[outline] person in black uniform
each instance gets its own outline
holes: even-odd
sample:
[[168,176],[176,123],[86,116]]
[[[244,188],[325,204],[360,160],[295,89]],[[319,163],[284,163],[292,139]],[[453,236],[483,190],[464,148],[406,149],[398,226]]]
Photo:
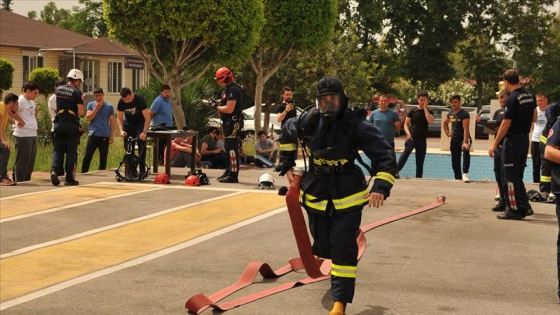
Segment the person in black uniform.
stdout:
[[[284,158],[280,175],[286,175],[291,182],[292,178],[291,168],[295,165],[293,151],[297,149],[296,143],[299,139],[308,157],[309,168],[301,184],[301,203],[308,215],[310,232],[314,240],[312,248],[314,254],[320,257],[332,259],[331,276],[331,293],[334,304],[330,314],[343,315],[347,303],[351,303],[354,295],[357,264],[358,247],[356,238],[361,222],[362,208],[366,205],[377,207],[382,206],[393,185],[396,172],[395,162],[392,158],[392,148],[380,131],[367,121],[365,109],[348,108],[348,98],[339,79],[326,76],[317,83],[317,108],[286,121],[282,130],[281,145]],[[359,155],[359,148],[371,160],[371,174],[375,174],[375,180],[372,188],[368,192],[368,183],[361,169],[355,162]]]
[[68,83],[57,87],[55,91],[56,99],[56,115],[53,122],[54,126],[54,150],[52,158],[51,171],[51,181],[54,186],[58,186],[60,181],[56,170],[62,169],[63,162],[66,154],[66,160],[64,165],[65,173],[65,185],[79,185],[79,183],[74,177],[74,168],[77,161],[77,152],[79,141],[81,135],[79,121],[79,117],[84,115],[84,109],[82,92],[78,88],[83,81],[83,73],[77,69],[71,69],[67,76]]
[[556,198],[554,194],[551,195],[551,183],[552,179],[551,174],[551,163],[544,158],[544,151],[547,141],[548,134],[552,126],[560,115],[560,100],[559,102],[552,104],[548,106],[545,112],[547,123],[543,129],[540,139],[541,165],[541,173],[539,185],[539,190],[542,196],[548,200],[546,201],[553,200]]
[[406,118],[404,128],[406,135],[405,148],[398,161],[398,171],[400,172],[406,163],[411,152],[415,149],[416,165],[416,178],[422,178],[423,174],[423,166],[427,150],[427,145],[428,125],[432,123],[434,119],[433,112],[428,109],[428,91],[421,90],[418,94],[418,106],[409,111]]
[[[451,109],[448,113],[443,124],[443,128],[447,136],[451,137],[450,148],[452,163],[452,168],[454,172],[455,179],[462,180],[466,183],[471,182],[468,174],[470,166],[470,146],[472,142],[469,131],[470,115],[466,110],[461,108],[461,96],[456,94],[450,97]],[[463,166],[461,170],[461,152],[463,156]],[[449,123],[451,123],[452,127],[450,131],[449,127]]]
[[[126,87],[123,87],[120,92],[121,99],[119,101],[117,105],[117,125],[119,128],[121,137],[124,139],[126,137],[131,137],[136,140],[132,147],[137,145],[138,149],[138,157],[144,162],[140,164],[140,178],[144,178],[147,176],[147,172],[145,163],[146,159],[146,141],[151,119],[146,101],[141,95],[132,92],[130,88]],[[125,151],[128,143],[125,140],[124,143]]]
[[238,178],[240,161],[238,136],[239,132],[243,130],[243,116],[242,112],[243,100],[243,95],[240,87],[236,84],[232,71],[225,67],[221,67],[216,72],[215,79],[223,89],[220,94],[220,104],[215,103],[214,107],[218,112],[222,121],[223,134],[224,140],[224,145],[227,155],[227,166],[223,175],[217,178],[220,183],[238,183]]
[[[501,154],[503,146],[503,138],[498,144],[497,148],[494,152],[494,171],[499,193],[499,197],[498,202],[495,206],[490,209],[493,211],[503,211],[506,209],[507,189],[504,185],[502,180],[503,166],[501,160]],[[504,118],[504,114],[505,102],[509,96],[510,92],[506,90],[502,90],[499,94],[498,98],[500,103],[500,109],[496,110],[493,115],[493,120],[501,124]]]
[[522,219],[533,213],[532,209],[530,205],[523,180],[524,168],[525,170],[529,146],[529,133],[531,128],[532,122],[536,120],[536,102],[533,94],[521,87],[518,73],[514,70],[507,70],[503,76],[506,88],[511,94],[506,101],[504,117],[493,143],[489,148],[489,154],[492,158],[497,147],[503,138],[502,158],[503,172],[502,176],[503,184],[507,187],[506,210],[497,216],[498,219],[512,219],[517,220]]
[[[294,105],[293,100],[293,89],[287,86],[283,86],[283,90],[282,97],[283,101],[278,107],[276,111],[277,115],[277,121],[281,124],[280,127],[282,128],[287,120],[297,116],[297,112]],[[281,169],[282,160],[280,160],[279,165],[275,167],[275,171],[280,171]],[[292,152],[295,161],[297,158],[298,151],[297,149]]]
[[[547,141],[544,153],[544,156],[551,166],[551,173],[552,177],[551,188],[551,192],[556,195],[560,194],[560,125],[559,120],[555,118],[555,122],[547,135]],[[556,198],[555,202],[556,206],[556,210],[557,220],[559,227],[557,241],[557,266],[558,284],[557,293],[560,300],[560,198]]]

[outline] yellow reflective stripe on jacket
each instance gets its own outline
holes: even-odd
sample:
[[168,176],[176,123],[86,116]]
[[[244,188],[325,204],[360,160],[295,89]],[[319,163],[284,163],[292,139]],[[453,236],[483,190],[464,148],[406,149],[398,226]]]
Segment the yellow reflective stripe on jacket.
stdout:
[[541,134],[540,138],[540,142],[544,144],[546,144],[547,140],[547,137]]
[[75,112],[71,110],[67,110],[61,109],[63,110],[60,110],[56,113],[60,114],[65,113],[63,112],[68,111],[68,113],[72,114],[72,115],[76,116]]
[[379,172],[376,174],[376,178],[379,179],[384,180],[394,185],[394,180],[395,180],[394,176],[389,173],[385,172]]
[[304,205],[316,210],[323,211],[325,211],[327,206],[328,200],[319,201],[315,201],[317,200],[317,198],[311,195],[307,194],[305,200],[303,200],[303,190],[301,190],[300,193],[300,203],[303,203]]
[[366,203],[368,199],[364,198],[368,191],[367,190],[367,189],[362,191],[341,199],[332,199],[333,203],[336,210],[341,210],[356,206],[362,205]]
[[551,182],[552,177],[550,176],[545,176],[541,175],[540,178],[540,182],[548,183],[552,183]]
[[316,160],[314,157],[313,162],[315,165],[324,166],[322,165],[331,166],[343,165],[349,162],[348,161],[347,159],[333,160],[327,160],[323,158],[317,159]]
[[297,147],[297,143],[288,143],[284,144],[280,144],[279,150],[282,151],[296,151],[298,146]]
[[356,278],[357,270],[357,266],[347,266],[337,265],[333,263],[331,266],[331,275],[339,277],[348,278]]

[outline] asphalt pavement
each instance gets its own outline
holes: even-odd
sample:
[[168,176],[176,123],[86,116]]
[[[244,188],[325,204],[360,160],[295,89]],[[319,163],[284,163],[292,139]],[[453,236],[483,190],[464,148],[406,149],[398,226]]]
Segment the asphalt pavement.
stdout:
[[[47,174],[35,174],[32,182],[0,188],[0,311],[1,315],[22,314],[187,314],[184,305],[187,299],[198,293],[209,295],[234,283],[250,261],[266,262],[274,269],[279,268],[298,255],[284,200],[273,191],[256,189],[258,178],[266,171],[274,175],[276,188],[286,184],[286,179],[267,169],[254,168],[241,170],[239,184],[223,184],[216,181],[222,170],[205,170],[212,184],[201,187],[183,187],[186,170],[173,168],[170,185],[153,185],[153,175],[143,183],[117,183],[111,170],[78,175],[79,187],[52,186]],[[366,233],[368,246],[359,264],[355,297],[346,314],[559,314],[556,266],[556,242],[558,227],[553,204],[533,203],[534,215],[520,221],[501,221],[490,210],[494,203],[495,187],[494,183],[427,179],[398,179],[390,197],[380,209],[364,208],[362,226],[432,204],[440,193],[446,195],[446,202],[440,207],[383,226]],[[226,314],[327,314],[331,304],[328,280],[294,288],[231,310]],[[274,280],[257,277],[256,283],[226,299],[232,299],[304,278],[304,272],[298,271]],[[528,189],[536,188],[536,184],[527,184]],[[201,314],[213,314],[210,309]]]

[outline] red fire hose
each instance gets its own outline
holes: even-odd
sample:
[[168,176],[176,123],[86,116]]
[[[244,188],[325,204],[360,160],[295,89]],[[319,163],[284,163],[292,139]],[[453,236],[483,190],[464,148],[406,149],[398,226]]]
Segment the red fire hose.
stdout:
[[[274,271],[267,263],[257,262],[249,263],[238,280],[233,284],[209,296],[202,294],[197,294],[188,299],[185,306],[192,313],[199,314],[210,307],[220,311],[225,311],[236,307],[294,287],[329,279],[331,263],[329,259],[316,258],[312,253],[311,243],[301,207],[299,203],[300,187],[302,176],[301,171],[294,170],[294,179],[291,184],[286,195],[286,202],[300,257],[290,259],[288,265]],[[307,277],[299,281],[289,282],[273,288],[259,292],[232,301],[216,304],[221,300],[253,283],[258,273],[264,278],[278,278],[290,272],[305,269]],[[446,197],[440,194],[435,202],[426,206],[372,223],[361,228],[357,239],[359,248],[358,259],[363,255],[367,244],[364,233],[383,225],[441,206],[445,201]]]

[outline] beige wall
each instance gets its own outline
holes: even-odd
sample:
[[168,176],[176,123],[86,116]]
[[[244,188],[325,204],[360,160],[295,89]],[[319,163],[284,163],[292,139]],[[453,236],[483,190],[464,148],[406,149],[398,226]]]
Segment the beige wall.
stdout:
[[[117,56],[92,56],[76,55],[76,64],[79,68],[79,61],[83,59],[87,59],[99,61],[99,85],[105,92],[105,100],[116,106],[120,97],[118,93],[108,93],[108,61],[122,62],[124,67],[125,58]],[[15,69],[14,74],[13,85],[10,90],[4,91],[4,95],[7,93],[14,93],[19,95],[23,79],[23,64],[22,57],[25,51],[19,48],[1,46],[0,49],[0,57],[5,58],[13,64]],[[70,67],[72,64],[72,56],[61,51],[42,51],[44,67],[58,69],[59,65],[59,59],[62,57],[68,57],[70,62]],[[132,69],[124,69],[123,86],[131,87],[132,83]],[[28,50],[29,55],[39,55],[39,50],[35,51]],[[142,75],[144,84],[147,80],[146,71],[144,70]],[[58,74],[63,77],[67,74]],[[92,95],[87,97],[92,99]]]

